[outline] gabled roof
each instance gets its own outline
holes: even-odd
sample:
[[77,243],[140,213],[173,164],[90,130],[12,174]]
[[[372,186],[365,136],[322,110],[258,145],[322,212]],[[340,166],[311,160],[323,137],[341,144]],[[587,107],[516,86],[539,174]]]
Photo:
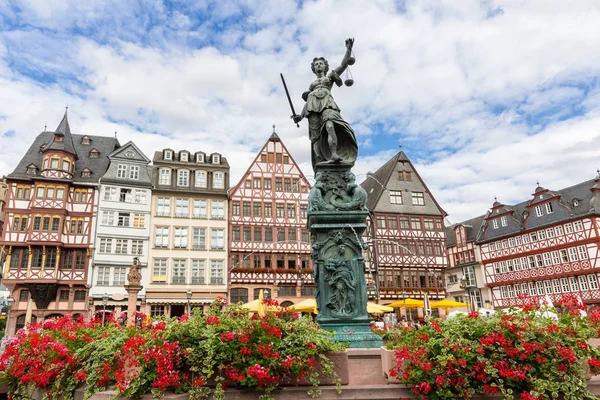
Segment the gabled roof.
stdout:
[[[89,157],[89,145],[81,145],[81,139],[84,135],[71,134],[70,128],[65,114],[57,130],[65,134],[65,140],[63,143],[67,143],[67,135],[70,139],[69,143],[72,148],[72,154],[76,155],[75,169],[72,180],[74,182],[82,182],[96,183],[108,168],[109,162],[107,155],[111,153],[120,146],[118,140],[112,137],[96,136],[87,135],[94,140],[94,146],[100,153],[99,158],[93,158]],[[26,173],[27,167],[33,164],[41,171],[42,168],[43,151],[40,146],[45,145],[43,150],[47,149],[49,143],[53,142],[56,132],[50,132],[46,131],[39,134],[35,139],[13,172],[6,178],[31,180],[34,179],[52,179]],[[81,177],[81,173],[86,167],[92,172],[90,177]],[[55,143],[57,145],[62,143]]]
[[452,225],[445,228],[446,230],[446,241],[447,247],[452,247],[456,245],[454,231],[457,226],[464,226],[466,229],[466,236],[467,242],[475,242],[479,237],[482,231],[482,226],[486,215],[480,215],[480,216],[463,221]]
[[[127,142],[127,143],[116,149],[108,155],[108,158],[111,159],[116,157],[124,153],[127,149],[131,148],[141,156],[144,162],[149,163],[150,163],[150,159],[131,141]],[[127,157],[122,157],[125,158]]]
[[[62,119],[48,143],[45,144],[43,151],[44,152],[51,150],[61,150],[69,153],[75,155],[77,155],[76,151],[74,146],[73,139],[68,121],[67,113],[66,111]],[[62,142],[56,140],[57,135],[64,137]]]
[[[440,206],[435,199],[420,176],[412,163],[402,150],[396,154],[374,173],[368,175],[361,185],[366,191],[368,195],[367,207],[372,211],[408,213],[431,215],[440,215],[445,217],[447,214]],[[403,205],[396,205],[388,210],[382,209],[380,201],[384,192],[391,190],[400,190],[400,188],[396,188],[393,179],[399,163],[405,163],[409,165],[411,172],[414,176],[411,181],[406,183],[402,188],[403,197],[410,195],[413,191],[418,192],[422,192],[429,197],[425,202],[425,206],[412,206],[410,197],[403,198]]]

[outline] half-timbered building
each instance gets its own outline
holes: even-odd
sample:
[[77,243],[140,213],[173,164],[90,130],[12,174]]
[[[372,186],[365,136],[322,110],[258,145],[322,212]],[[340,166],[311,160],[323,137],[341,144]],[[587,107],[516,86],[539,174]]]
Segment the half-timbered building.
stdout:
[[[96,235],[95,240],[93,270],[88,280],[91,285],[90,296],[93,301],[95,310],[115,310],[125,312],[127,307],[127,295],[124,287],[128,273],[134,257],[138,257],[141,268],[143,286],[148,281],[147,264],[150,230],[151,193],[152,187],[150,161],[134,143],[129,142],[107,155],[110,162],[107,172],[100,178],[100,191]],[[89,152],[95,157],[100,157],[98,150],[94,148]],[[139,294],[140,302],[146,292],[144,287]],[[108,299],[105,305],[104,298]]]
[[[0,234],[2,233],[4,225],[5,211],[6,196],[8,187],[4,178],[0,183]],[[0,258],[0,267],[2,264],[3,258]]]
[[188,307],[201,307],[212,302],[218,296],[226,297],[227,245],[227,192],[229,185],[229,165],[226,158],[218,153],[191,152],[184,150],[177,152],[170,148],[155,153],[153,160],[152,177],[153,186],[151,212],[151,246],[149,252],[151,275],[146,289],[145,312],[155,316],[159,315],[180,316],[186,312]]
[[[7,332],[11,334],[24,325],[27,306],[33,309],[33,320],[68,313],[88,315],[88,276],[91,259],[98,200],[99,178],[104,175],[109,163],[107,156],[120,146],[116,138],[71,134],[66,112],[55,132],[45,131],[39,134],[14,171],[7,176],[8,191],[6,198],[6,226],[0,239],[0,247],[7,257],[5,265],[3,282],[16,300],[11,310],[10,325]],[[91,155],[94,149],[98,151],[98,156]]]
[[374,173],[369,173],[361,185],[368,194],[368,207],[371,212],[367,234],[368,251],[367,258],[368,273],[373,273],[373,279],[368,279],[370,296],[374,296],[378,293],[383,304],[409,297],[423,299],[427,293],[431,301],[445,298],[443,274],[447,266],[446,245],[446,237],[443,221],[447,214],[439,205],[404,152],[400,151]]
[[476,242],[480,237],[482,232],[482,225],[485,215],[480,216],[446,227],[446,234],[448,257],[448,265],[445,276],[446,280],[446,288],[448,295],[456,301],[467,303],[469,309],[474,310],[485,308],[492,308],[491,293],[486,284],[480,249]]
[[578,295],[588,305],[600,305],[600,291],[598,281],[598,272],[600,268],[598,248],[600,242],[598,231],[600,224],[600,177],[557,191],[551,191],[540,186],[536,187],[531,199],[515,205],[504,205],[496,200],[484,219],[481,237],[478,241],[487,282],[492,291],[494,306],[500,308],[520,305],[519,294],[525,294],[534,299],[549,297],[554,303],[566,293]]
[[273,132],[237,185],[230,190],[229,229],[230,233],[229,250],[230,263],[229,288],[231,302],[247,302],[257,298],[261,289],[271,298],[277,298],[281,304],[288,306],[297,302],[303,297],[314,297],[314,285],[310,255],[309,233],[306,225],[309,185],[308,181],[277,134]]

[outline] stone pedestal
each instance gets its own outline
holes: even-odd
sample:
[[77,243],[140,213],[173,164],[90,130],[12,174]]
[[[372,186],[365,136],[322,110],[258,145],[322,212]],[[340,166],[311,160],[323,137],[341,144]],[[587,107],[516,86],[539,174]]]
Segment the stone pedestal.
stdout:
[[367,292],[363,254],[364,244],[362,236],[366,228],[365,220],[368,215],[366,205],[367,195],[362,187],[356,185],[354,176],[350,170],[351,165],[342,163],[316,164],[316,184],[311,190],[309,198],[308,225],[311,233],[312,255],[314,266],[315,294],[319,312],[317,320],[324,329],[336,331],[335,340],[350,343],[350,348],[379,348],[382,344],[380,337],[371,333],[367,308]]
[[142,289],[142,285],[125,285],[124,287],[128,294],[127,319],[127,327],[134,327],[136,322],[137,302],[138,294]]

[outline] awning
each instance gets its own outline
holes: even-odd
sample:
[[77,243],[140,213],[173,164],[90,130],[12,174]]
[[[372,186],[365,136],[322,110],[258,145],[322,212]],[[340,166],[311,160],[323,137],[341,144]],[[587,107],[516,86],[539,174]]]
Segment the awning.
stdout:
[[[188,304],[188,300],[183,298],[164,299],[156,298],[147,298],[146,301],[147,304],[181,304],[183,305]],[[200,299],[196,298],[194,299],[190,299],[189,302],[191,304],[208,304],[212,303],[215,299],[211,298],[202,298]]]

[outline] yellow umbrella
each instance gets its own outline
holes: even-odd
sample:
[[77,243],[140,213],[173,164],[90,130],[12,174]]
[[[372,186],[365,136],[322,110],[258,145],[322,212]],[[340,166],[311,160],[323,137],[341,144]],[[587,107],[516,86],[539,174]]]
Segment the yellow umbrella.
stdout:
[[317,308],[316,299],[312,298],[308,298],[301,301],[289,307],[291,311],[302,312],[308,312],[317,314],[318,313]]
[[370,314],[382,314],[386,312],[391,312],[395,310],[391,307],[377,304],[372,302],[368,302],[367,305],[367,312]]
[[259,292],[258,303],[257,309],[258,315],[262,317],[265,315],[266,309],[265,305],[263,302],[263,291],[262,288]]
[[[245,309],[250,312],[254,312],[258,313],[259,301],[260,300],[256,299],[252,301],[241,305],[242,308]],[[271,312],[280,311],[280,307],[268,306],[269,307],[265,307],[267,311]]]
[[399,308],[404,308],[402,307],[411,308],[424,307],[424,301],[410,298],[405,298],[407,299],[397,301],[387,305],[388,307]]
[[442,308],[446,309],[453,308],[461,308],[469,306],[465,303],[446,299],[440,301],[434,302],[431,303],[431,308]]

